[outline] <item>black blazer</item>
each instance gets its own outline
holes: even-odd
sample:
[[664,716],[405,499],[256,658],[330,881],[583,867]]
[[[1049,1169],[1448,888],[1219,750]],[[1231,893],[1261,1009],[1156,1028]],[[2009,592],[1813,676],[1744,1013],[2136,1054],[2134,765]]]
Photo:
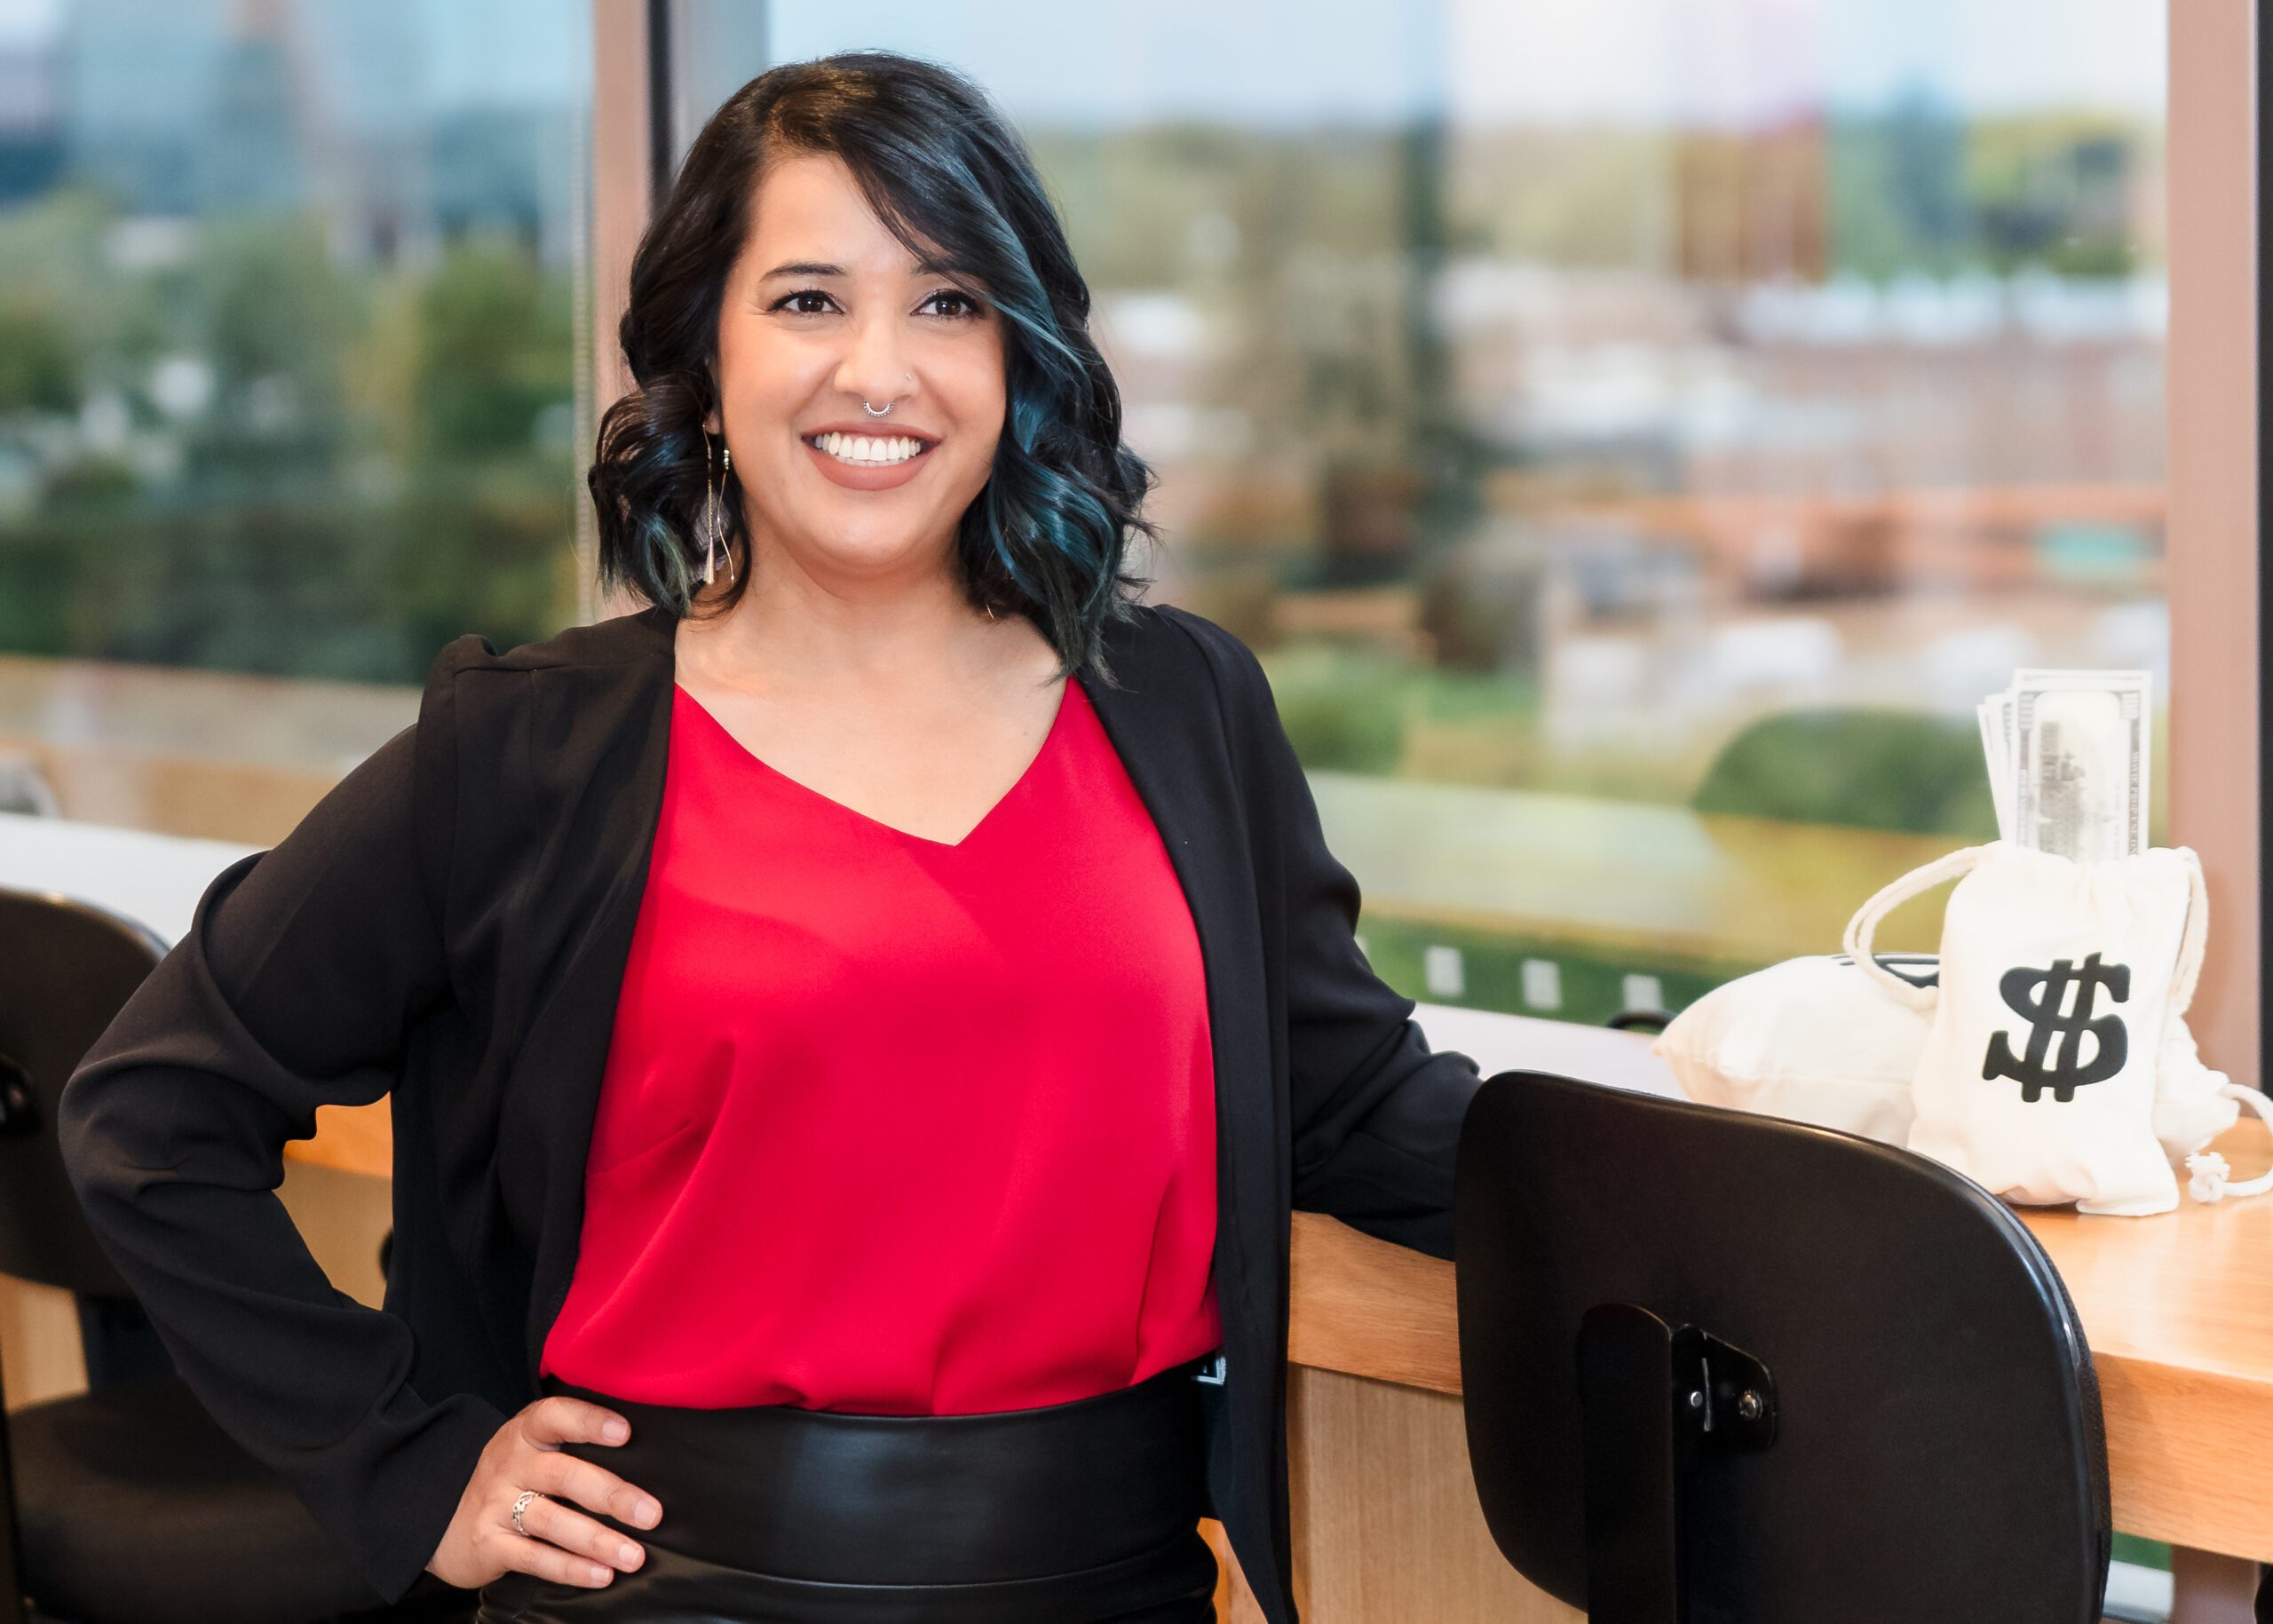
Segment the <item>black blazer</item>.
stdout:
[[[475,634],[453,640],[432,664],[417,718],[346,776],[278,846],[229,864],[203,892],[190,927],[82,1061],[62,1096],[61,1145],[85,1210],[193,1388],[230,1434],[287,1477],[386,1600],[404,1595],[433,1554],[483,1446],[511,1413],[537,1398],[536,1360],[568,1287],[581,1230],[585,1160],[616,1002],[660,811],[675,676],[675,618],[658,606],[500,653]],[[1227,1381],[1209,1390],[1208,1494],[1258,1601],[1273,1624],[1293,1624],[1285,1407],[1290,1209],[1327,1211],[1372,1234],[1449,1258],[1456,1142],[1480,1073],[1467,1055],[1430,1051],[1405,999],[1374,976],[1353,939],[1360,891],[1330,852],[1261,666],[1239,639],[1202,616],[1144,604],[1107,635],[1107,661],[1121,687],[1077,673],[1162,837],[1187,896],[1205,965],[1218,1112],[1219,1222],[1215,1263]],[[384,1311],[358,1304],[328,1284],[275,1195],[285,1142],[311,1135],[318,1105],[392,1098],[394,1241]]]

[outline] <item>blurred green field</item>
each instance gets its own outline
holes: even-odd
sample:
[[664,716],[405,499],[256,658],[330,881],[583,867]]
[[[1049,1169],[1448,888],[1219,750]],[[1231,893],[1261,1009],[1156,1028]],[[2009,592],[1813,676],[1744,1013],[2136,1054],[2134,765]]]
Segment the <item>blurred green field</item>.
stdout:
[[[1368,961],[1385,982],[1415,1001],[1532,1015],[1599,1026],[1631,1007],[1625,989],[1628,976],[1653,977],[1661,987],[1663,1010],[1675,1014],[1713,987],[1762,967],[1760,963],[1730,959],[1685,959],[1676,955],[1604,952],[1581,942],[1540,934],[1497,932],[1392,918],[1362,919],[1358,933]],[[1429,988],[1424,953],[1429,947],[1453,947],[1460,954],[1463,987],[1456,993]],[[1552,1008],[1535,1005],[1525,997],[1524,963],[1541,960],[1556,965],[1560,1002]]]

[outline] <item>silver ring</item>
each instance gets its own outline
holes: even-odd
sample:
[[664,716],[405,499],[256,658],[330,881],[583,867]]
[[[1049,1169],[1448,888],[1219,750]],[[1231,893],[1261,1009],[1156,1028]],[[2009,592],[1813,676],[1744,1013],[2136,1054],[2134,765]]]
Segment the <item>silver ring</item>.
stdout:
[[523,1517],[527,1508],[535,1500],[546,1497],[535,1490],[525,1490],[518,1496],[512,1506],[511,1515],[512,1523],[518,1533],[527,1538],[535,1538],[524,1525]]

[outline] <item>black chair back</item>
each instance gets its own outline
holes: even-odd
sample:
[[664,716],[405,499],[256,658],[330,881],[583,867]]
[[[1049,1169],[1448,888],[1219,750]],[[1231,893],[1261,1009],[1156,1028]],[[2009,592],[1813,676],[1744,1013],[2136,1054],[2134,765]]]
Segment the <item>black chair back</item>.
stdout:
[[[157,1333],[100,1248],[67,1180],[54,1129],[64,1082],[167,950],[150,931],[98,907],[51,895],[0,890],[0,1271],[76,1294],[91,1390],[0,1415],[0,1624],[46,1616],[22,1611],[27,1586],[54,1616],[194,1620],[254,1617],[359,1620],[471,1618],[473,1598],[426,1574],[396,1606],[373,1609],[369,1587],[286,1484],[219,1430],[178,1374]],[[210,1538],[217,1514],[229,1524],[227,1540]]]
[[59,1096],[70,1073],[167,950],[148,929],[90,904],[51,894],[0,889],[0,1271],[93,1299],[131,1303],[133,1294],[104,1254],[67,1179],[55,1130]]
[[[130,1327],[147,1326],[130,1289],[104,1255],[69,1184],[56,1135],[57,1108],[63,1086],[79,1061],[167,950],[147,928],[88,904],[54,895],[0,888],[0,1272],[78,1295],[83,1330],[107,1318]],[[0,1620],[23,1618],[15,1487],[4,1410],[0,1412]],[[91,1375],[102,1374],[104,1339],[83,1337]],[[5,1400],[4,1373],[0,1373],[0,1404]]]
[[1839,1132],[1528,1072],[1487,1079],[1465,1119],[1456,1171],[1457,1296],[1468,1445],[1482,1510],[1500,1549],[1526,1579],[1604,1624],[1914,1624],[1921,1619],[1997,1619],[2003,1624],[2088,1624],[2100,1619],[2111,1532],[2097,1384],[2078,1318],[2052,1264],[2015,1214],[1974,1183],[1925,1157]]

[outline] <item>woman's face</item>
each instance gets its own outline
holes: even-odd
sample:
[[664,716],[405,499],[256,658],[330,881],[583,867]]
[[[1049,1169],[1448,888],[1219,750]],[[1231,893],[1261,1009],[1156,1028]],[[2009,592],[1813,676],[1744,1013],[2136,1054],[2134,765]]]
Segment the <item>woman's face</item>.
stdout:
[[[800,153],[772,163],[757,186],[749,234],[726,282],[717,336],[724,439],[731,448],[759,570],[785,555],[807,576],[842,582],[916,579],[947,569],[959,519],[989,479],[1006,408],[1002,323],[994,310],[939,273],[925,272],[871,210],[842,159]],[[884,442],[857,445],[826,436],[835,430]],[[864,402],[891,410],[881,419],[863,411]],[[906,436],[921,442],[911,460]]]

